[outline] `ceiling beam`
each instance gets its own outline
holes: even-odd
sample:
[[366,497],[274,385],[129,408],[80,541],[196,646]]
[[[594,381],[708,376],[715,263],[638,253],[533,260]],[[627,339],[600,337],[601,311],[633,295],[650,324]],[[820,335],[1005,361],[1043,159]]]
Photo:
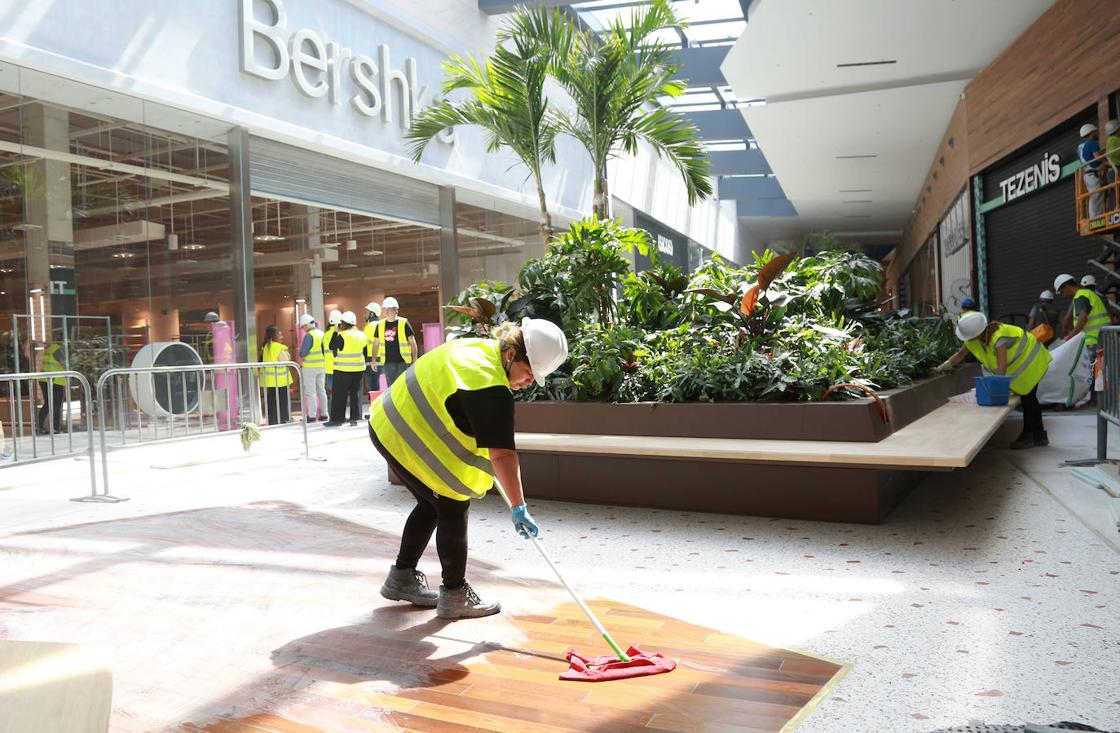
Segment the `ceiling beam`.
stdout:
[[506,0],[478,0],[478,9],[489,15],[497,15],[507,13],[517,6],[522,5],[541,7],[566,7],[585,0],[522,0],[518,1]]
[[695,124],[699,131],[701,139],[708,140],[738,140],[750,138],[751,134],[742,113],[737,109],[727,109],[684,113],[684,118]]
[[721,47],[694,47],[677,50],[674,55],[674,62],[680,65],[677,77],[686,80],[690,87],[709,86],[723,86],[727,84],[726,80],[720,68],[731,47],[726,45]]
[[712,174],[719,176],[751,174],[768,174],[772,172],[761,150],[757,149],[747,149],[734,151],[718,151],[709,153],[712,166]]

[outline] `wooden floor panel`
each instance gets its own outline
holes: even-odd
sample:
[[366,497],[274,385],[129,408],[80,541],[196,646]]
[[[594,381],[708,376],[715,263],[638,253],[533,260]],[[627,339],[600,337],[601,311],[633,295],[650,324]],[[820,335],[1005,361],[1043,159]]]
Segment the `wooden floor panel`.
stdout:
[[12,560],[0,567],[0,616],[18,617],[18,624],[0,625],[0,638],[81,639],[117,647],[112,732],[173,731],[196,733],[379,733],[383,731],[462,733],[475,731],[617,733],[753,733],[784,730],[823,693],[844,669],[837,663],[761,644],[606,598],[589,602],[620,643],[663,652],[680,666],[670,674],[603,683],[561,682],[564,651],[572,645],[587,654],[607,654],[607,647],[561,588],[511,576],[511,570],[473,561],[469,572],[481,594],[500,596],[506,611],[490,618],[445,623],[428,610],[382,601],[376,591],[397,547],[395,536],[285,504],[260,504],[129,519],[0,538],[0,551]]

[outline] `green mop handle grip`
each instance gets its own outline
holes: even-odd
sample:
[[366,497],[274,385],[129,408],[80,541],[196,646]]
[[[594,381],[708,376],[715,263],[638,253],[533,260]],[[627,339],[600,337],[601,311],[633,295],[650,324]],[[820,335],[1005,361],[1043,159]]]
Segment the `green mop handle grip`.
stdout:
[[[550,568],[589,620],[615,653],[621,662],[628,662],[632,659],[620,648],[594,614],[564,578],[540,542],[536,537],[530,537],[534,545]],[[512,504],[500,482],[495,476],[495,486],[508,507],[512,510]]]

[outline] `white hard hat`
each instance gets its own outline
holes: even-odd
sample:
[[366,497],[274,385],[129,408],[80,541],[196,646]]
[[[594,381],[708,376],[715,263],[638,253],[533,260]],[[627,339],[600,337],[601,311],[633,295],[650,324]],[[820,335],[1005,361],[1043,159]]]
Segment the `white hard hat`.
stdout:
[[1097,131],[1097,127],[1090,123],[1082,125],[1079,132],[1079,136],[1084,137],[1088,135]]
[[383,299],[381,306],[383,308],[390,308],[399,309],[399,304],[397,300],[393,297],[387,297]]
[[568,346],[566,336],[558,326],[550,321],[543,319],[524,318],[521,323],[523,337],[529,362],[538,385],[544,386],[546,377],[564,363],[568,356]]
[[984,314],[978,311],[969,311],[960,316],[956,329],[956,335],[962,341],[976,338],[982,334],[988,325],[988,319]]
[[220,318],[217,312],[209,311],[204,316],[203,321],[207,323],[211,323],[218,322]]
[[1045,290],[1040,293],[1039,300],[1050,301],[1054,301],[1054,295],[1052,291],[1048,290]]
[[1056,277],[1054,283],[1054,291],[1056,292],[1060,291],[1064,284],[1069,283],[1075,283],[1076,281],[1074,277],[1066,272]]
[[1091,274],[1087,274],[1081,279],[1080,284],[1083,287],[1095,287],[1097,284],[1095,277]]
[[331,325],[336,325],[341,322],[342,314],[338,309],[334,309],[329,312],[328,323]]
[[381,311],[381,305],[375,302],[370,301],[365,307],[366,310],[375,314],[376,316],[380,317]]
[[1120,127],[1120,121],[1115,119],[1111,119],[1106,122],[1104,129],[1107,135],[1111,135],[1115,133]]
[[306,328],[310,324],[312,324],[316,322],[314,317],[310,313],[306,313],[300,317],[299,324],[302,327]]
[[350,325],[356,325],[357,321],[356,314],[352,311],[345,311],[341,316],[341,321]]

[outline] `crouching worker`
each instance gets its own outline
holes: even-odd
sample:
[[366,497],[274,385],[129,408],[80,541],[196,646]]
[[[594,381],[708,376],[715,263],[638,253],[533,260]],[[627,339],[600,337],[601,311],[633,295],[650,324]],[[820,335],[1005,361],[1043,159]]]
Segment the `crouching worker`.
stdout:
[[1052,357],[1031,332],[1016,326],[988,320],[981,312],[969,312],[961,315],[956,328],[956,335],[963,343],[961,349],[935,369],[941,373],[955,367],[969,352],[993,375],[1011,377],[1010,390],[1021,397],[1024,424],[1022,433],[1010,446],[1013,450],[1049,445],[1047,434],[1043,427],[1041,408],[1037,398],[1037,386],[1046,373]]
[[[398,557],[381,589],[382,597],[435,608],[440,619],[488,616],[500,612],[500,603],[483,601],[466,581],[468,515],[471,499],[481,498],[493,487],[496,475],[513,505],[512,516],[514,527],[523,537],[536,536],[539,529],[526,510],[514,440],[514,391],[543,381],[567,359],[567,341],[561,329],[545,319],[524,319],[519,327],[513,323],[502,324],[491,338],[467,338],[450,341],[417,359],[371,408],[370,437],[374,446],[417,501],[405,523]],[[416,567],[434,531],[443,580],[438,593],[428,588],[425,576]]]

